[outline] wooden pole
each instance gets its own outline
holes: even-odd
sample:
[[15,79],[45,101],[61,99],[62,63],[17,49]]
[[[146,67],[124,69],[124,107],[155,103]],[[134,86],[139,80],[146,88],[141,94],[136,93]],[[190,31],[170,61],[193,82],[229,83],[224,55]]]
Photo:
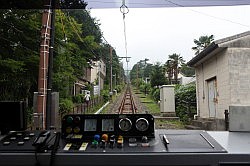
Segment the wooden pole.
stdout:
[[55,0],[52,0],[52,7],[51,22],[50,45],[49,50],[48,67],[47,85],[47,98],[46,113],[46,117],[45,126],[46,130],[50,129],[55,127],[56,126],[52,126],[52,91],[52,86],[53,62],[53,52],[54,48],[55,30],[55,11],[56,13],[55,6]]
[[112,74],[113,76],[112,71],[112,48],[110,45],[110,92],[112,92]]
[[47,82],[48,70],[49,50],[50,44],[51,24],[51,3],[47,2],[46,6],[48,6],[48,9],[45,9],[42,15],[42,26],[41,33],[40,52],[40,61],[39,66],[38,85],[37,105],[37,118],[33,120],[35,120],[36,129],[42,130],[45,129],[46,115],[46,108],[47,88]]

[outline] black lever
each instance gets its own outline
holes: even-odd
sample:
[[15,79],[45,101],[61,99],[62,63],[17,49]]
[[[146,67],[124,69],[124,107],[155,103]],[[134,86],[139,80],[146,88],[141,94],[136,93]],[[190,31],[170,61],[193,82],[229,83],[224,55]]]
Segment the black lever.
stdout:
[[39,135],[34,141],[32,145],[33,146],[37,147],[39,149],[44,146],[47,140],[50,136],[50,131],[42,131]]

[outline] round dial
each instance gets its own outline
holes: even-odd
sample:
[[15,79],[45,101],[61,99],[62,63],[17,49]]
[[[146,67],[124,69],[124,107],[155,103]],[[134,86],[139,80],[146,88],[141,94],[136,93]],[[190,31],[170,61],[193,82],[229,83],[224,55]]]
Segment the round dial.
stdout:
[[126,118],[122,119],[119,121],[119,126],[120,130],[125,131],[129,131],[132,127],[132,123],[130,119]]
[[136,120],[136,124],[134,125],[136,125],[136,129],[139,131],[145,131],[149,128],[149,124],[147,119],[143,118],[140,118]]

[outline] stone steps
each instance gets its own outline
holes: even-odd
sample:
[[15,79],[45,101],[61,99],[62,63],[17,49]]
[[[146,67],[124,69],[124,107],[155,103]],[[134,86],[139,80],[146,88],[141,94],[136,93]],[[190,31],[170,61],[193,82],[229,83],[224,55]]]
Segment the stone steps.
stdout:
[[154,116],[154,119],[158,119],[167,120],[179,120],[179,117],[166,117],[158,116]]
[[190,125],[185,125],[185,128],[191,130],[201,130],[202,128],[196,126]]
[[197,127],[203,130],[214,130],[214,123],[213,119],[199,119],[197,120],[192,120],[191,123],[190,127],[191,126]]

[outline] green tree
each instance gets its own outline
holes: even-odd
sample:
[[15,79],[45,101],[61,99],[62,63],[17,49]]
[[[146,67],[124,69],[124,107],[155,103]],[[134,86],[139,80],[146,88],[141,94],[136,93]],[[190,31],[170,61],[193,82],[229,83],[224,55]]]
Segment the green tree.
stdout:
[[178,75],[180,71],[181,65],[185,62],[181,56],[179,55],[181,54],[177,54],[175,53],[171,55],[169,55],[169,61],[167,61],[167,65],[169,65],[171,69],[169,70],[173,70],[172,71],[171,75],[172,73],[174,77],[174,83],[177,84],[178,80]]
[[[125,77],[125,72],[122,65],[119,60],[119,58],[116,53],[116,52],[113,48],[112,50],[112,68],[113,86],[111,87],[115,88],[114,85],[116,85],[123,84],[124,82],[123,78]],[[110,83],[111,69],[111,64],[110,47],[112,47],[108,44],[103,43],[102,42],[100,51],[102,60],[105,62],[106,66],[106,76],[104,82],[105,85],[107,85],[107,87],[110,87]],[[115,80],[116,82],[116,83],[114,82]],[[115,78],[116,76],[116,80]]]
[[33,93],[35,87],[37,89],[38,61],[39,40],[40,38],[39,29],[41,26],[40,19],[41,21],[41,15],[38,11],[34,10],[0,10],[0,51],[1,49],[0,58],[0,100],[20,100],[28,98],[32,99]]
[[[84,76],[84,68],[89,68],[89,62],[96,61],[102,56],[98,53],[102,47],[100,38],[101,33],[99,28],[93,27],[96,23],[94,22],[95,20],[91,18],[90,13],[85,10],[76,10],[64,12],[58,9],[56,19],[56,42],[55,47],[57,51],[55,52],[54,65],[54,69],[53,86],[54,90],[59,91],[61,98],[71,98],[73,85],[76,81]],[[96,31],[86,31],[91,27]]]
[[186,65],[188,64],[183,64],[181,67],[181,74],[182,72],[185,76],[190,77],[191,77],[195,75],[195,69],[188,66]]
[[[31,99],[30,103],[32,106],[32,101],[33,93],[37,91],[37,85],[39,62],[39,54],[41,31],[41,12],[38,10],[4,10],[0,10],[0,95],[0,100],[19,100],[27,98]],[[89,12],[85,10],[68,11],[56,10],[55,29],[55,41],[54,50],[52,87],[54,91],[59,91],[60,97],[60,101],[72,100],[72,88],[75,81],[82,78],[84,75],[84,68],[88,67],[90,62],[100,58],[105,59],[106,65],[110,61],[109,56],[109,45],[102,43],[102,34],[97,21],[91,17]],[[115,51],[113,51],[113,73],[117,75],[117,80],[119,81],[123,79],[124,72]],[[78,3],[72,3],[73,6]],[[109,69],[110,65],[106,67]]]
[[164,65],[164,72],[167,73],[168,82],[171,83],[173,75],[173,68],[170,60],[168,60]]
[[160,64],[159,61],[157,64],[153,66],[153,70],[150,77],[151,87],[154,87],[162,85],[167,84],[167,80],[165,76],[165,74],[163,68]]
[[207,47],[211,44],[212,41],[214,41],[214,35],[207,36],[207,35],[205,36],[200,36],[198,40],[196,39],[194,39],[194,44],[196,44],[196,46],[192,47],[192,50],[196,51],[195,54],[196,55],[197,55]]
[[151,73],[153,69],[153,65],[149,63],[147,63],[148,59],[144,59],[146,60],[142,60],[138,62],[133,66],[131,71],[130,72],[130,79],[132,83],[136,85],[137,84],[141,81],[138,81],[143,79],[145,81],[146,78],[150,77]]

